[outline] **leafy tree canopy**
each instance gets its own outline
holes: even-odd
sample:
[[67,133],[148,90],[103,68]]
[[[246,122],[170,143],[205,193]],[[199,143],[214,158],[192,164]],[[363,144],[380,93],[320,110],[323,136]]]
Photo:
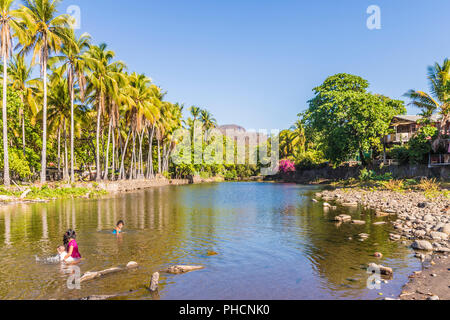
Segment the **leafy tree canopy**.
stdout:
[[394,100],[384,96],[371,93],[366,90],[369,86],[368,81],[358,76],[347,74],[337,74],[326,79],[321,86],[314,88],[315,96],[309,103],[309,107],[305,115],[306,124],[313,127],[322,139],[325,155],[333,164],[337,165],[349,159],[358,153],[364,161],[364,153],[371,150],[380,148],[382,137],[389,133],[389,128],[392,118],[396,115],[406,113],[404,103],[398,100]]

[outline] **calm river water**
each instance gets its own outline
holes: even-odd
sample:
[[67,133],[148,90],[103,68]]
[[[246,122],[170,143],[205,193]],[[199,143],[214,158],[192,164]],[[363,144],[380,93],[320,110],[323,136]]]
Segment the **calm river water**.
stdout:
[[[412,252],[403,245],[388,241],[391,225],[373,226],[375,219],[370,213],[352,209],[325,212],[320,203],[312,203],[311,196],[319,189],[297,185],[262,183],[220,183],[214,184],[160,187],[140,192],[89,200],[64,200],[46,204],[14,205],[0,208],[0,299],[76,299],[92,295],[120,294],[120,299],[374,299],[398,295],[409,274],[420,268],[419,262],[412,258]],[[66,284],[67,276],[59,265],[36,263],[34,255],[42,257],[54,255],[67,228],[74,228],[77,232],[80,251],[84,259],[80,266],[81,272],[96,271],[136,261],[141,267],[81,284],[81,290],[69,290]],[[371,262],[378,262],[372,256],[377,250],[385,255],[381,263],[394,269],[394,279],[382,284],[381,290],[369,290],[366,286],[368,275],[364,267]],[[181,275],[161,274],[159,295],[151,294],[146,290],[151,274],[170,264],[192,264],[205,266],[204,270]],[[364,227],[346,224],[338,226],[330,220],[333,216],[344,212],[368,222]],[[118,219],[126,220],[125,232],[120,239],[110,233]],[[368,240],[361,242],[358,235],[363,232],[371,235]],[[211,256],[207,253],[212,251],[219,253]]]

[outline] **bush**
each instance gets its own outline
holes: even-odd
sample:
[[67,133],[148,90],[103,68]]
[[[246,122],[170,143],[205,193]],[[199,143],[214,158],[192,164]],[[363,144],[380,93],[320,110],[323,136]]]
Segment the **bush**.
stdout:
[[235,169],[231,169],[233,170],[228,170],[226,171],[224,176],[225,180],[229,180],[228,181],[232,180],[236,180],[237,176],[237,173]]
[[410,153],[409,148],[402,146],[395,146],[389,153],[391,158],[395,159],[402,165],[409,164],[410,160]]
[[400,191],[404,190],[405,186],[404,181],[402,180],[391,180],[387,181],[381,182],[381,185],[386,189],[392,191]]
[[285,160],[281,160],[279,164],[279,172],[284,173],[294,172],[296,171],[295,166],[295,164],[291,161],[287,159],[283,159]]
[[297,166],[296,164],[297,169],[311,169],[320,167],[325,165],[328,163],[324,156],[323,152],[316,150],[309,150],[301,154],[297,160]]
[[390,172],[379,175],[377,175],[375,171],[364,168],[360,171],[359,180],[362,181],[387,181],[392,180],[392,173],[390,173]]

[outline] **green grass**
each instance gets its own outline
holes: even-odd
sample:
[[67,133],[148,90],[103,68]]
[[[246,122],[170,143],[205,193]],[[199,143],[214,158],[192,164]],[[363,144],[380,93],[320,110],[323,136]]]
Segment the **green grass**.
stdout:
[[[105,195],[108,193],[104,190],[100,190],[96,188],[78,187],[60,187],[59,185],[51,186],[45,185],[41,187],[32,186],[30,187],[31,191],[25,199],[32,200],[40,199],[45,200],[59,199],[70,198],[79,198],[88,196],[91,197]],[[21,191],[14,190],[3,187],[0,187],[0,195],[4,195],[14,197],[20,197],[22,193],[27,189],[25,188]]]

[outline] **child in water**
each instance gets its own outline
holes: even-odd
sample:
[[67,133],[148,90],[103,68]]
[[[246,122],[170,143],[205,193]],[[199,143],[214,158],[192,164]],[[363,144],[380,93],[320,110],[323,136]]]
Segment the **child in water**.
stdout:
[[70,263],[75,261],[74,260],[72,257],[70,257],[65,260],[64,259],[67,255],[67,253],[66,248],[62,245],[57,248],[58,253],[59,261],[64,262],[62,261]]
[[122,230],[124,226],[124,224],[123,220],[121,220],[117,222],[116,227],[113,231],[113,234],[118,235],[122,233]]
[[69,263],[74,262],[74,258],[70,257],[65,260],[64,259],[67,255],[67,253],[66,248],[62,245],[57,247],[57,253],[59,253],[55,256],[50,257],[46,258],[42,258],[42,259],[36,256],[36,260],[37,262],[41,262],[49,264],[55,264],[61,262],[65,262]]
[[[81,254],[80,254],[78,249],[78,245],[76,241],[76,233],[75,231],[70,229],[64,234],[63,241],[66,252],[60,252],[63,261],[66,262],[75,262],[81,259]],[[66,253],[64,256],[62,254]]]

